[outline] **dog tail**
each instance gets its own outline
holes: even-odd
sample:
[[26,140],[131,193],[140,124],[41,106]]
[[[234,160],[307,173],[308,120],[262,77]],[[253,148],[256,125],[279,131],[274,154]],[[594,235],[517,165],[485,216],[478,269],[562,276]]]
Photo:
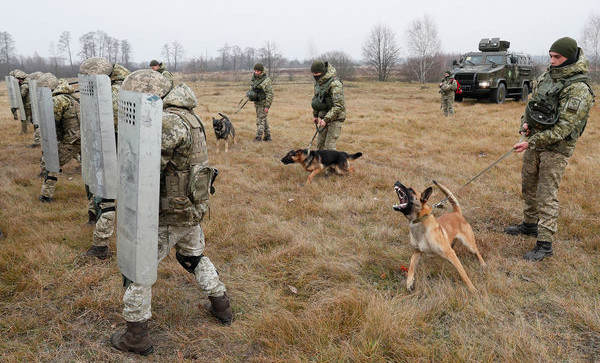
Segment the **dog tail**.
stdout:
[[362,152],[358,152],[354,154],[349,154],[348,157],[348,159],[353,160],[358,158],[362,156],[363,155]]
[[451,191],[449,190],[444,186],[435,180],[433,180],[433,182],[446,196],[452,205],[453,209],[453,211],[457,213],[462,214],[462,212],[459,204],[458,201]]

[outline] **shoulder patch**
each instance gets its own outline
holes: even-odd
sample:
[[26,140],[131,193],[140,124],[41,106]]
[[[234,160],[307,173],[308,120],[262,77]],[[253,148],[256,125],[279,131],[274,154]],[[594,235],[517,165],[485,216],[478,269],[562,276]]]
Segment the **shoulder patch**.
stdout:
[[577,97],[574,97],[570,98],[566,106],[567,111],[576,112],[577,112],[579,108],[581,103],[581,99]]

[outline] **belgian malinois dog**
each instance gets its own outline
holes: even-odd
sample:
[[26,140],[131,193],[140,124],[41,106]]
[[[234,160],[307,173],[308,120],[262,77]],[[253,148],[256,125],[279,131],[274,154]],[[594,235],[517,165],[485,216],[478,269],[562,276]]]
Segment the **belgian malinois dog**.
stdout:
[[331,166],[338,174],[354,173],[354,168],[350,164],[350,160],[354,160],[362,156],[361,152],[353,154],[349,154],[345,152],[333,150],[316,150],[298,149],[289,151],[281,160],[282,164],[300,163],[306,171],[310,172],[306,184],[310,183],[313,178],[319,173]]
[[394,189],[399,199],[399,204],[393,206],[394,210],[402,212],[410,223],[410,243],[414,250],[411,258],[406,282],[408,291],[414,290],[414,278],[415,270],[422,254],[436,255],[449,261],[455,267],[463,281],[472,292],[477,291],[466,273],[453,248],[455,241],[460,241],[468,250],[476,255],[482,268],[486,265],[477,247],[472,229],[463,216],[457,200],[447,188],[434,180],[433,182],[448,198],[454,210],[445,214],[436,219],[432,213],[432,207],[427,202],[433,190],[430,186],[421,193],[406,187],[398,181],[394,184]]

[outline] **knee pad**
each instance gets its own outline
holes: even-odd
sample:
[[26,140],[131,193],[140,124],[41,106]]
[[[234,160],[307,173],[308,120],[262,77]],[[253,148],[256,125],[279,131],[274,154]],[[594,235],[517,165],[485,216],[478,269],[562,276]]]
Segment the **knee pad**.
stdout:
[[46,171],[45,179],[44,180],[46,181],[51,180],[56,181],[58,180],[57,177],[49,175],[48,171],[47,173]]
[[204,255],[196,256],[185,256],[181,254],[177,251],[176,254],[177,261],[181,264],[184,269],[193,274],[196,267],[199,263],[203,256]]

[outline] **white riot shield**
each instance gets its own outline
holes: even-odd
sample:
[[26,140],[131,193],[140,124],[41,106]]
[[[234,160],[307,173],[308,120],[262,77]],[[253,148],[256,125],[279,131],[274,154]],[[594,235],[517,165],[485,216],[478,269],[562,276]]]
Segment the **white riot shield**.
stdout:
[[21,121],[26,120],[26,116],[24,108],[23,100],[21,96],[20,86],[18,81],[17,79],[13,77],[13,86],[16,91],[17,95],[17,103],[19,111],[20,119]]
[[52,96],[52,91],[46,87],[37,87],[37,98],[40,121],[41,142],[46,171],[59,173],[60,168],[58,152],[58,146],[55,123],[54,112],[54,106]]
[[10,108],[13,109],[19,108],[17,98],[17,94],[19,98],[21,93],[17,91],[14,86],[14,82],[15,78],[12,76],[5,76],[5,80],[8,91],[9,101],[10,99]]
[[129,279],[140,284],[151,285],[156,281],[157,269],[158,229],[162,117],[162,101],[158,96],[122,90],[119,93],[118,122],[118,145],[119,177],[117,215],[117,258],[120,271]]
[[35,80],[30,80],[29,83],[29,89],[31,102],[32,116],[32,121],[34,125],[39,126],[39,108],[37,96],[38,96],[37,87],[37,81]]
[[79,74],[78,79],[80,94],[81,124],[80,122],[81,139],[82,178],[85,184],[89,186],[91,192],[96,196],[108,199],[117,199],[118,172],[115,135],[112,102],[111,84],[109,76],[103,75],[87,75]]

